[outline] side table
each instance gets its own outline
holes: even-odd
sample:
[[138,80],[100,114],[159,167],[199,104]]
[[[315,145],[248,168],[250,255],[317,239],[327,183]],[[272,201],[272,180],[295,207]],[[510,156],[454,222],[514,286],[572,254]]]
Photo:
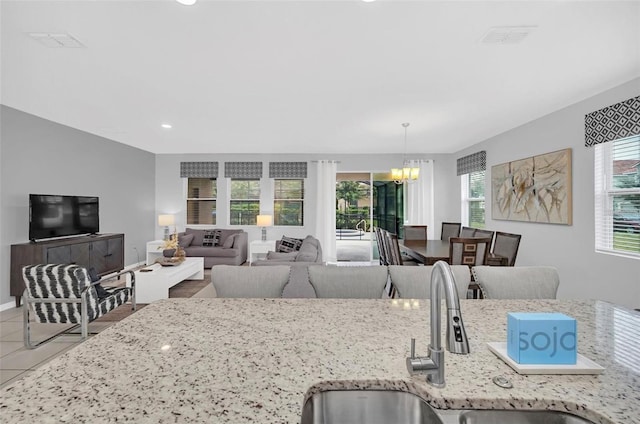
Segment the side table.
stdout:
[[255,240],[250,242],[249,249],[249,265],[260,258],[265,256],[270,251],[275,251],[276,240],[268,240],[264,241],[260,240]]
[[163,250],[161,248],[165,242],[162,240],[155,240],[147,242],[146,247],[146,265],[151,265],[155,263],[156,259],[161,258],[163,254]]

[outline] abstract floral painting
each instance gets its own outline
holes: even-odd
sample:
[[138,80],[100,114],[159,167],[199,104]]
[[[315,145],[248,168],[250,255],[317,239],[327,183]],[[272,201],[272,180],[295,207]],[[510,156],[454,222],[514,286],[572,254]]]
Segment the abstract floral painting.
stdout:
[[572,225],[572,181],[571,177],[572,171],[571,165],[572,149],[566,149],[493,166],[491,171],[492,187],[492,219]]

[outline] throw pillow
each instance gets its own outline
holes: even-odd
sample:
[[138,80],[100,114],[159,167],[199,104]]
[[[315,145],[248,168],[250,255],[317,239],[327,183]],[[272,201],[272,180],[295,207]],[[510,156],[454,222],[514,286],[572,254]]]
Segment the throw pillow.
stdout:
[[219,244],[221,234],[221,230],[217,229],[213,229],[215,230],[205,230],[205,232],[202,246],[212,247],[220,245]]
[[193,235],[195,234],[186,234],[182,235],[178,235],[178,244],[183,248],[189,247],[193,241],[195,236]]
[[235,242],[235,240],[237,236],[237,234],[233,234],[229,236],[228,236],[222,245],[222,248],[232,248]]
[[318,248],[318,241],[314,237],[309,235],[304,239],[302,243],[295,261],[300,262],[314,262],[317,260]]
[[283,236],[278,247],[277,252],[294,252],[298,251],[302,243],[301,239],[292,238]]

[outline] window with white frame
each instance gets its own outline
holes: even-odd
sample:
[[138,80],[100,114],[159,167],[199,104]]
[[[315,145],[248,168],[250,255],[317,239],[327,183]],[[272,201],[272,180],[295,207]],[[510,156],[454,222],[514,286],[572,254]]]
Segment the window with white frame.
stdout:
[[187,185],[187,225],[216,225],[217,182],[216,178],[188,178]]
[[274,179],[274,225],[279,226],[304,226],[304,179]]
[[260,179],[231,179],[230,184],[230,225],[257,225],[257,216],[260,212]]
[[594,157],[595,217],[595,249],[599,252],[615,254],[640,259],[640,135],[596,145]]
[[461,214],[463,225],[475,228],[484,228],[485,224],[485,170],[481,170],[462,175],[461,176],[462,209]]

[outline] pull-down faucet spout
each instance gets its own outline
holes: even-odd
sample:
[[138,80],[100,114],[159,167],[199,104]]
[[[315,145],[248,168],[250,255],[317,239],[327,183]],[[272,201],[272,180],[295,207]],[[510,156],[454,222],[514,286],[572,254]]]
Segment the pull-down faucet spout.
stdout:
[[446,349],[453,353],[464,354],[469,354],[469,346],[463,322],[454,278],[449,265],[443,261],[437,261],[433,267],[431,276],[430,303],[430,336],[429,355],[425,357],[415,357],[415,340],[412,338],[411,351],[411,357],[407,358],[407,367],[410,373],[421,372],[427,372],[427,382],[437,387],[445,386],[444,365],[444,352],[441,341],[441,287],[445,296],[447,308]]

